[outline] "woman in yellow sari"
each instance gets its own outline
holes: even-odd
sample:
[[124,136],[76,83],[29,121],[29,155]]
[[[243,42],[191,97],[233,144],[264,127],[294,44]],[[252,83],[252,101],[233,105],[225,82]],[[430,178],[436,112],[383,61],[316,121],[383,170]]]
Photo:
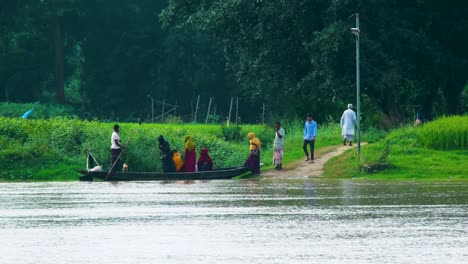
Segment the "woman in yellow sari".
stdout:
[[260,151],[261,143],[259,139],[257,138],[253,132],[249,132],[251,133],[248,133],[248,137],[250,140],[250,148],[249,146],[250,153],[248,158],[244,164],[244,166],[248,168],[253,174],[260,174]]

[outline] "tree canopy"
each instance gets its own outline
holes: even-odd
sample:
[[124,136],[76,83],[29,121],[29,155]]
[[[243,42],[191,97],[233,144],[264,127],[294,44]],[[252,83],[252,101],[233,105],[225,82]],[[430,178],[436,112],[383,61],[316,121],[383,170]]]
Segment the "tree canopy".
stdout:
[[381,1],[375,0],[177,0],[162,1],[142,0],[93,1],[63,0],[23,1],[5,0],[0,5],[0,21],[2,28],[0,47],[0,101],[19,102],[57,102],[73,105],[84,117],[119,118],[123,119],[150,118],[151,98],[178,105],[177,114],[188,120],[192,120],[198,95],[202,98],[200,106],[205,112],[208,105],[208,98],[212,97],[220,115],[227,116],[231,97],[239,96],[241,101],[240,114],[245,122],[255,122],[261,113],[263,103],[270,118],[297,118],[310,111],[317,120],[337,119],[348,103],[356,102],[355,38],[349,31],[355,25],[353,13],[360,13],[361,89],[363,118],[368,124],[401,122],[413,117],[417,108],[429,118],[434,115],[464,113],[467,98],[468,54],[466,47],[468,32],[468,5],[467,1],[416,0],[412,1],[396,0]]

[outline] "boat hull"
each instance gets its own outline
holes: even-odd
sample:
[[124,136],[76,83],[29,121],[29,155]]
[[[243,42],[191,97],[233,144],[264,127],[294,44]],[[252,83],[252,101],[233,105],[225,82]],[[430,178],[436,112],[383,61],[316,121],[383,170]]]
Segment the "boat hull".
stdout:
[[171,173],[157,172],[114,172],[109,175],[108,176],[108,172],[103,171],[99,172],[87,172],[82,176],[80,177],[80,181],[92,181],[96,179],[107,181],[146,181],[177,180],[205,180],[226,179],[230,179],[234,177],[238,176],[248,171],[246,167],[237,167],[235,168],[229,168],[209,171],[191,172],[175,172]]

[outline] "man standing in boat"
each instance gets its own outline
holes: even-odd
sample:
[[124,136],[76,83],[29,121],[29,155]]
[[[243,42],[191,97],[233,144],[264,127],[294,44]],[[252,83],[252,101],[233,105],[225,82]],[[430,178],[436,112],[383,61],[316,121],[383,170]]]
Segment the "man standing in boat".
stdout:
[[112,133],[111,140],[111,145],[110,164],[110,168],[114,165],[114,168],[117,167],[117,164],[113,164],[116,162],[118,157],[122,151],[122,150],[124,147],[121,143],[119,134],[119,125],[115,124],[117,125],[114,125],[114,132]]

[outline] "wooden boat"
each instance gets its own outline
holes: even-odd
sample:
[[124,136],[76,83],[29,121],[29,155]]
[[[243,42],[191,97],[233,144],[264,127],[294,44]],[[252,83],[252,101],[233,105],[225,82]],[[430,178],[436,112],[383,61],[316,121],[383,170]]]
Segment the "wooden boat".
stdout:
[[236,176],[238,176],[248,171],[246,167],[236,167],[232,168],[228,168],[209,171],[189,172],[175,172],[171,173],[157,172],[119,172],[115,171],[108,176],[108,172],[102,171],[87,171],[83,172],[83,176],[80,177],[80,181],[93,181],[93,179],[98,179],[106,181],[138,181],[177,180],[205,180],[226,179],[230,179]]

